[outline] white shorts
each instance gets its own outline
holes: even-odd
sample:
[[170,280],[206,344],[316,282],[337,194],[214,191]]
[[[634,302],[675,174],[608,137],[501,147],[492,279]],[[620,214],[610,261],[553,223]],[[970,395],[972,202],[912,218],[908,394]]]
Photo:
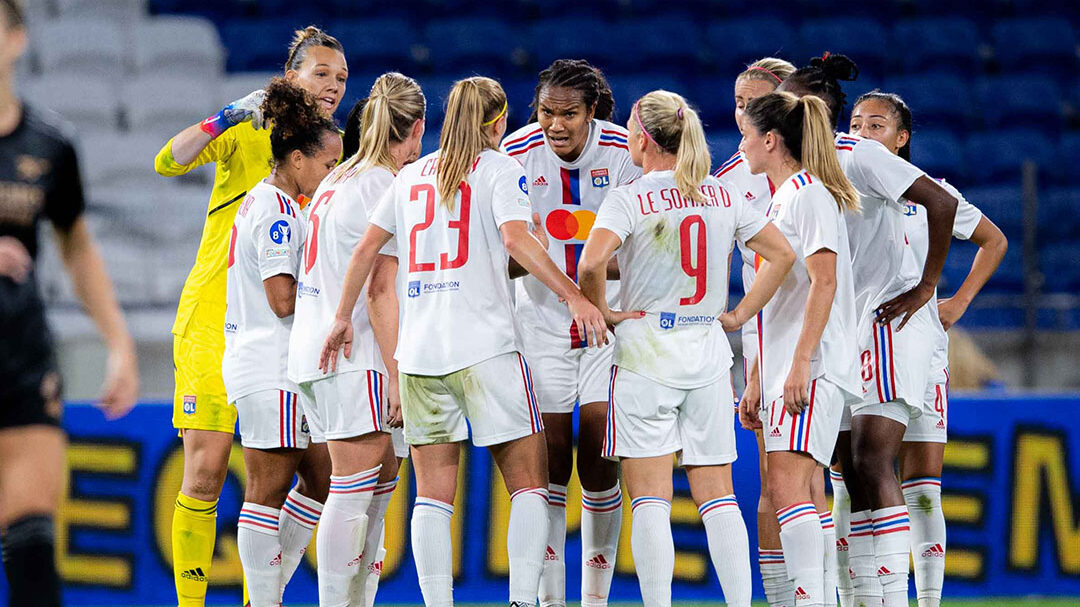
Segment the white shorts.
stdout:
[[300,384],[313,434],[317,434],[321,440],[312,439],[315,443],[327,440],[341,440],[361,436],[373,432],[390,432],[384,423],[388,402],[385,392],[385,376],[373,370],[340,373],[330,377]]
[[845,405],[845,393],[836,385],[824,378],[812,380],[810,387],[810,402],[799,415],[791,415],[787,412],[782,397],[761,408],[760,415],[763,426],[763,433],[766,452],[790,451],[807,453],[823,466],[830,466]]
[[926,408],[924,396],[930,375],[931,362],[937,345],[937,335],[930,323],[936,322],[929,306],[924,306],[912,316],[901,332],[894,329],[902,319],[898,318],[888,325],[882,326],[875,323],[872,317],[860,323],[859,332],[860,370],[863,387],[863,402],[852,405],[852,415],[876,415],[890,418],[904,424],[924,413],[933,414],[932,408]]
[[305,449],[309,443],[309,429],[304,410],[296,393],[283,390],[262,390],[237,398],[234,404],[238,414],[242,446],[247,448],[262,449],[294,448]]
[[[943,370],[944,381],[933,381],[928,385],[925,397],[927,404],[931,406],[933,411],[932,415],[925,414],[910,421],[907,427],[903,438],[903,442],[922,442],[947,443],[948,395],[948,372],[947,368]],[[934,380],[940,379],[936,376]]]
[[596,402],[606,402],[611,367],[614,359],[614,345],[610,344],[601,348],[583,348],[569,349],[553,345],[541,338],[529,338],[526,333],[523,337],[523,352],[526,359],[530,361],[536,395],[541,413],[572,413],[577,403],[586,404]]
[[717,465],[728,464],[736,460],[733,397],[730,376],[726,375],[709,385],[693,389],[679,389],[663,385],[627,369],[614,366],[611,371],[607,426],[602,454],[608,459],[653,457],[678,453],[680,465]]
[[530,368],[519,353],[512,352],[499,355],[466,368],[443,376],[426,376],[400,373],[400,383],[405,441],[412,446],[465,441],[471,434],[473,444],[480,447],[499,444],[541,432],[543,425],[533,388]]

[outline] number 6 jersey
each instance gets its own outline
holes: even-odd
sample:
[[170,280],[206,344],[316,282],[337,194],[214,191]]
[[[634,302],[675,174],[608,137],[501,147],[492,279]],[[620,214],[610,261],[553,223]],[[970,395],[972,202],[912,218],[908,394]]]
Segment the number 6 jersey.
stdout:
[[513,319],[513,309],[507,265],[509,258],[499,228],[508,221],[529,221],[532,215],[525,174],[519,163],[494,149],[482,150],[452,201],[441,201],[437,191],[438,150],[403,168],[371,217],[372,223],[396,235],[399,258],[399,284],[406,292],[399,292],[402,313],[397,352],[400,371],[414,375],[445,375],[504,353],[518,351]]
[[618,252],[621,281],[620,297],[622,310],[647,312],[646,318],[622,321],[616,329],[615,364],[672,388],[691,389],[708,385],[723,376],[731,366],[732,352],[717,317],[727,309],[729,258],[736,240],[744,244],[769,223],[766,216],[751,209],[739,196],[733,196],[714,177],[707,177],[700,187],[705,202],[684,199],[677,189],[673,171],[652,171],[631,184],[613,190],[601,206],[593,229],[608,229],[623,240]]

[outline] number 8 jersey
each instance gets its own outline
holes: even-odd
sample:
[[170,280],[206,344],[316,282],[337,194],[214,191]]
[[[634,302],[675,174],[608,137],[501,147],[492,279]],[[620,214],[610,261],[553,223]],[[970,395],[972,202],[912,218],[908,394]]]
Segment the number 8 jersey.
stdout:
[[401,372],[416,375],[442,376],[496,356],[519,350],[513,322],[513,310],[507,266],[509,259],[499,228],[508,221],[529,221],[532,214],[524,170],[516,161],[493,149],[482,150],[452,201],[441,201],[437,191],[437,169],[439,152],[432,153],[403,168],[371,217],[371,223],[396,235],[399,258],[399,290],[402,314],[396,358]]
[[739,196],[730,194],[714,177],[707,177],[700,187],[705,202],[684,199],[677,189],[673,171],[652,171],[631,184],[613,190],[599,210],[594,229],[609,229],[623,241],[617,252],[621,279],[620,301],[622,310],[646,311],[646,318],[622,321],[616,329],[615,365],[670,387],[689,390],[711,384],[728,372],[732,359],[731,347],[717,318],[727,306],[730,255],[736,239],[743,245],[769,223],[766,216],[751,209]]

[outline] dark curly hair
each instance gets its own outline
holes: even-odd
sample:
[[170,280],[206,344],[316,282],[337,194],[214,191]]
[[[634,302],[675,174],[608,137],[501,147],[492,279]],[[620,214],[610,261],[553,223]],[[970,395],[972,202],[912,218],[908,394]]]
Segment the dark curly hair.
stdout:
[[540,92],[546,87],[562,87],[581,91],[586,108],[595,108],[594,118],[601,120],[609,120],[614,116],[615,106],[611,88],[601,70],[591,65],[588,61],[580,59],[557,59],[547,68],[540,72],[531,107],[532,111],[529,121],[531,123],[537,121]]
[[265,119],[272,122],[270,138],[272,152],[275,162],[283,161],[293,150],[299,150],[306,156],[314,156],[322,146],[322,138],[326,132],[337,134],[337,128],[334,122],[319,111],[311,94],[305,90],[281,78],[274,78],[266,88],[266,96],[261,107]]
[[24,26],[24,17],[23,4],[22,0],[0,0],[0,7],[4,8],[4,13],[6,20],[6,28],[11,29]]
[[823,99],[829,108],[834,129],[846,104],[846,97],[841,88],[840,81],[855,81],[860,73],[854,61],[844,55],[826,52],[820,57],[812,58],[807,66],[798,69],[780,85],[779,90],[807,92]]
[[898,130],[907,131],[909,135],[908,140],[898,151],[898,155],[910,162],[911,151],[912,127],[912,112],[902,97],[898,94],[883,92],[877,88],[858,97],[852,107],[856,107],[865,101],[872,100],[878,100],[888,105],[898,124]]

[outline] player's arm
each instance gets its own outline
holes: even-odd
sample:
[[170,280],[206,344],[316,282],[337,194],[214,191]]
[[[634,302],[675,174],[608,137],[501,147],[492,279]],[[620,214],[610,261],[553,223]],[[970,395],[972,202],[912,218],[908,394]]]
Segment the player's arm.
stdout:
[[271,309],[278,318],[284,318],[294,315],[297,285],[295,277],[289,274],[279,274],[263,280],[264,289],[268,303]]
[[901,330],[911,316],[932,297],[944,266],[952,236],[953,226],[958,202],[953,196],[927,176],[922,175],[903,193],[903,197],[911,202],[925,207],[928,225],[928,250],[921,280],[914,288],[881,305],[878,311],[877,321],[882,324],[886,324],[898,317],[903,317],[897,330]]
[[762,429],[762,424],[758,413],[761,407],[761,390],[758,360],[756,356],[749,367],[749,374],[747,378],[746,386],[739,404],[739,419],[742,426],[748,430]]
[[953,296],[939,301],[939,318],[946,331],[961,318],[972,301],[996,270],[1005,256],[1008,246],[1007,239],[1000,229],[988,218],[984,215],[980,220],[969,240],[979,247],[968,274],[963,283]]
[[566,302],[581,334],[586,335],[590,346],[599,346],[607,343],[605,321],[599,309],[589,302],[575,283],[553,263],[546,250],[529,230],[527,222],[518,220],[504,221],[499,227],[505,247],[512,258],[516,260],[520,266],[539,280]]
[[251,121],[256,129],[262,129],[265,125],[262,117],[261,106],[266,91],[258,90],[227,105],[216,114],[183,130],[167,142],[155,159],[155,170],[163,176],[173,176],[185,173],[195,167],[216,160],[214,146],[209,145],[229,129],[243,122]]
[[138,395],[139,383],[138,367],[134,342],[129,334],[101,253],[89,231],[85,221],[80,215],[69,227],[56,229],[60,254],[74,287],[75,292],[100,333],[108,351],[101,406],[110,419],[122,417],[132,408]]
[[374,335],[388,375],[390,408],[388,422],[391,427],[401,427],[400,399],[397,362],[394,356],[396,350],[399,324],[398,301],[396,290],[396,277],[398,266],[398,259],[391,255],[379,254],[375,260],[366,290],[368,313]]
[[[538,213],[533,213],[532,220],[529,231],[540,243],[545,250],[549,247],[549,243],[546,232],[541,221]],[[508,263],[508,273],[510,278],[515,279],[524,276],[529,273],[511,256]]]
[[823,248],[805,258],[810,282],[810,287],[804,313],[803,325],[794,351],[791,368],[784,387],[784,403],[788,412],[793,415],[798,415],[809,402],[809,386],[810,360],[819,344],[830,315],[832,303],[836,292],[836,252]]
[[595,228],[591,230],[578,264],[578,278],[582,292],[601,312],[609,328],[613,328],[625,319],[644,317],[645,313],[641,311],[624,312],[611,310],[607,304],[606,287],[610,268],[616,251],[622,244],[622,239],[614,231],[604,228]]
[[762,257],[763,261],[758,270],[752,286],[733,311],[722,314],[720,320],[725,331],[734,331],[742,327],[747,321],[755,316],[773,296],[790,270],[795,260],[795,254],[787,240],[775,225],[768,223],[745,243],[749,248]]

